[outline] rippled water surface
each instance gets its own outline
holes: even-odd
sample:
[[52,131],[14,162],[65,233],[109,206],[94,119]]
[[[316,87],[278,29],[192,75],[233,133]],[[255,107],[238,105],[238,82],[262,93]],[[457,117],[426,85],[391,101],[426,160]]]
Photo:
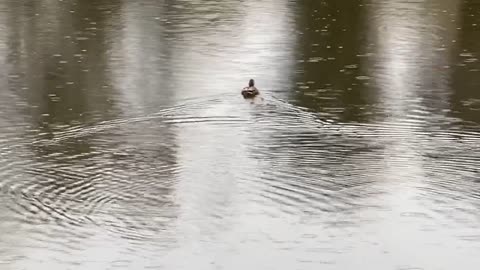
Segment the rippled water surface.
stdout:
[[[138,1],[14,1],[0,1],[0,231],[0,269],[174,269],[478,269],[480,248],[480,2],[472,0],[420,1],[357,0],[165,1],[142,0]],[[244,100],[239,92],[250,78],[255,78],[264,99]]]

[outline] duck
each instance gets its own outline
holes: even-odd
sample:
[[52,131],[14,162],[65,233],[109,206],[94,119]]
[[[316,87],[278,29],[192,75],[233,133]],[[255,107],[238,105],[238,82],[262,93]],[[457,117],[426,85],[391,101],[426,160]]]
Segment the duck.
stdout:
[[242,95],[245,99],[249,98],[253,98],[258,95],[259,95],[259,90],[254,86],[255,82],[253,79],[250,79],[247,87],[244,87],[241,93]]

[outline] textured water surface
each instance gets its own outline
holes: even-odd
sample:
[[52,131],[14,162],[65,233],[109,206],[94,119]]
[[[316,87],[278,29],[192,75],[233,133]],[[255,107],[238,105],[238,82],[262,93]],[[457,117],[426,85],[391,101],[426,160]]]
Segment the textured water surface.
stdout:
[[[27,2],[3,1],[0,5],[0,221],[0,269],[430,269],[477,269],[480,249],[480,131],[479,56],[480,6],[474,1],[290,1],[97,1],[90,3],[68,0]],[[239,91],[250,78],[255,78],[263,99],[243,100]]]

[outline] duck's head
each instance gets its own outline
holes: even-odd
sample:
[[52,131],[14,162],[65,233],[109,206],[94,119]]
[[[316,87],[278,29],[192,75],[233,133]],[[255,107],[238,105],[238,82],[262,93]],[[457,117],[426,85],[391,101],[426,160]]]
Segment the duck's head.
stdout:
[[255,80],[251,79],[249,81],[249,87],[253,87],[255,82],[253,81]]

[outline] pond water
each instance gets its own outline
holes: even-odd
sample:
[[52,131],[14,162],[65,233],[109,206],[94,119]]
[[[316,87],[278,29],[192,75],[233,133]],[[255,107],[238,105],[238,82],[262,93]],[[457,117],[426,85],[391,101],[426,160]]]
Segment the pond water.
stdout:
[[[0,269],[335,269],[475,269],[480,263],[480,62],[480,6],[478,1],[299,0],[189,1],[75,1],[1,1],[0,5],[0,238]],[[254,77],[263,99],[244,100],[239,91]]]

